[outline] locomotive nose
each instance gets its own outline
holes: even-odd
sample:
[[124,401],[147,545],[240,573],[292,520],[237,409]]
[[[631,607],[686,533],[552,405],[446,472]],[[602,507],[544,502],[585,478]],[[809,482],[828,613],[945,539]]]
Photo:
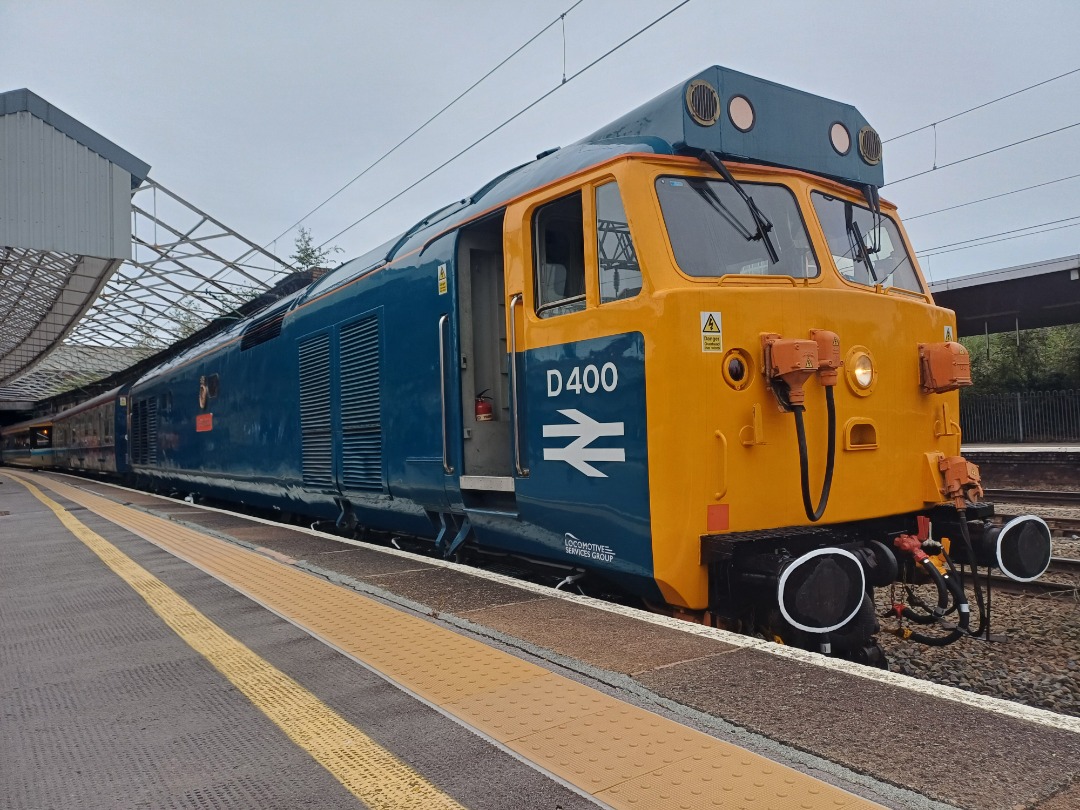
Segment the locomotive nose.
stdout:
[[852,552],[836,547],[826,547],[811,551],[795,559],[784,567],[777,584],[777,599],[782,616],[795,628],[812,633],[827,633],[842,627],[854,618],[862,605],[866,586],[863,566]]

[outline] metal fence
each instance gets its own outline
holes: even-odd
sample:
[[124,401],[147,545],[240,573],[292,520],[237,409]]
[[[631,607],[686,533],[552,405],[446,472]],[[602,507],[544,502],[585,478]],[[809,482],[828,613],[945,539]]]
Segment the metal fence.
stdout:
[[964,443],[1009,442],[1080,442],[1080,390],[987,394],[976,395],[961,391],[961,420]]

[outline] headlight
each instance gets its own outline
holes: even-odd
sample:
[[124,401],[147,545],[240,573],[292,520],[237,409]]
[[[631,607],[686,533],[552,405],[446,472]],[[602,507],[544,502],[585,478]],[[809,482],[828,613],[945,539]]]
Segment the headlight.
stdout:
[[872,360],[867,354],[861,353],[857,355],[853,364],[853,374],[857,385],[864,389],[869,387],[873,381],[874,371]]
[[877,373],[871,353],[866,347],[857,345],[850,348],[846,354],[844,365],[847,383],[852,392],[859,396],[869,396],[877,385]]

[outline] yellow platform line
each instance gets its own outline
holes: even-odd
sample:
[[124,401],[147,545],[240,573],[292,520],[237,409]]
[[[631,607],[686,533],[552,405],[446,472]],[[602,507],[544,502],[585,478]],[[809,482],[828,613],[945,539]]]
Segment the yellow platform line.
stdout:
[[62,524],[144,599],[151,609],[184,641],[205,658],[296,744],[307,752],[357,798],[374,810],[425,810],[429,808],[460,810],[464,808],[305,689],[302,685],[280,671],[218,627],[183,598],[101,536],[93,532],[35,486],[18,476],[14,476],[58,517]]
[[467,637],[250,550],[58,482],[44,480],[45,486],[196,566],[243,593],[539,767],[618,810],[641,808],[771,808],[777,810],[862,810],[881,806],[753,753],[617,699]]

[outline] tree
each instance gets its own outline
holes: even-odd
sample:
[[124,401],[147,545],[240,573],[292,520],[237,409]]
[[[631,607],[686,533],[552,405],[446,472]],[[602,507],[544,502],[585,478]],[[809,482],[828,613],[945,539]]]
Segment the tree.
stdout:
[[335,246],[323,249],[314,245],[310,230],[301,226],[298,235],[295,240],[295,252],[290,257],[294,266],[301,270],[308,270],[318,267],[323,267],[333,254],[343,252],[341,248]]
[[1080,323],[1061,326],[1027,330],[1019,332],[1019,341],[1015,332],[989,335],[989,348],[985,336],[966,337],[961,340],[970,353],[974,385],[968,390],[972,393],[1012,393],[1030,391],[1062,390],[1080,388]]

